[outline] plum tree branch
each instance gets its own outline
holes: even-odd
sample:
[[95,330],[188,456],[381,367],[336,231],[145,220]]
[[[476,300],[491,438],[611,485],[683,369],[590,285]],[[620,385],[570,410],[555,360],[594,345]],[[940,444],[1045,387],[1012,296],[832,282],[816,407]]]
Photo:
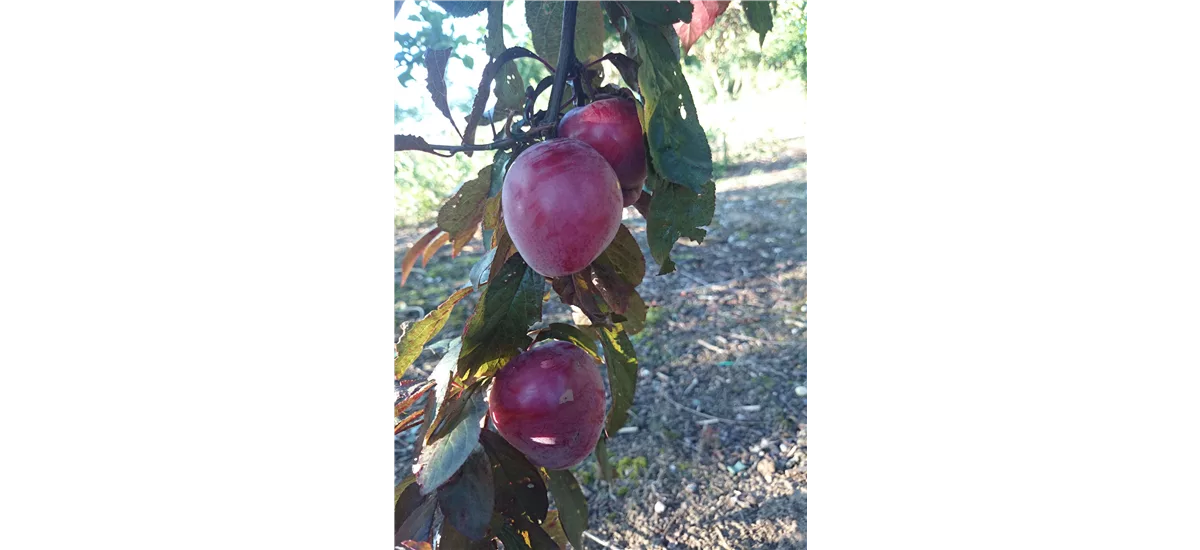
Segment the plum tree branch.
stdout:
[[[478,151],[502,149],[507,148],[522,142],[529,141],[547,133],[554,128],[554,124],[546,124],[532,129],[519,135],[489,143],[481,144],[447,145],[429,144],[422,137],[403,134],[395,134],[395,151],[419,151],[447,157],[454,153],[466,151]],[[450,155],[443,155],[439,151],[451,153]]]
[[563,18],[561,32],[561,38],[558,61],[558,67],[554,75],[554,80],[548,105],[553,110],[550,121],[554,127],[551,131],[550,137],[557,137],[557,125],[560,114],[564,89],[569,73],[573,72],[576,62],[574,43],[575,37],[576,17],[578,6],[578,1],[566,1],[563,6]]

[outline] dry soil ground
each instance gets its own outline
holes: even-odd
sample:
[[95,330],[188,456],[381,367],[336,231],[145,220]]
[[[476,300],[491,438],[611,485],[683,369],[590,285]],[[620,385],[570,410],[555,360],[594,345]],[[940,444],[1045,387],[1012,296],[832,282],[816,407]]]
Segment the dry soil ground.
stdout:
[[[647,279],[638,290],[652,307],[645,331],[634,337],[641,373],[626,433],[612,434],[607,451],[619,477],[609,481],[600,480],[594,457],[574,469],[589,501],[590,515],[586,548],[805,549],[806,543],[807,464],[806,455],[806,155],[803,139],[788,139],[756,161],[729,166],[718,181],[716,213],[707,238],[699,246],[684,240],[674,248],[678,272]],[[451,260],[447,247],[397,291],[398,320],[406,316],[400,305],[429,311],[466,280],[469,268],[483,252],[477,247]],[[460,304],[439,339],[462,329],[465,314],[475,306],[470,298]],[[405,378],[426,378],[438,356],[426,351]],[[397,266],[405,250],[423,228],[401,228],[397,234]],[[554,299],[547,305],[544,323],[568,320],[570,314]],[[644,221],[629,208],[625,222],[645,248]],[[396,446],[403,457],[411,451],[411,440],[402,438]],[[648,275],[659,269],[647,252]]]

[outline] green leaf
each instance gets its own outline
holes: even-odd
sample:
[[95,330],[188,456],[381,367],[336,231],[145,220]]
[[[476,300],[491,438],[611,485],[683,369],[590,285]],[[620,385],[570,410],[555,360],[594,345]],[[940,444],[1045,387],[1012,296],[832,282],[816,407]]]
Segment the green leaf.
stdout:
[[634,17],[639,20],[652,25],[669,25],[681,21],[689,24],[692,18],[693,6],[691,2],[663,1],[645,2],[641,1],[623,2]]
[[604,351],[612,398],[612,406],[610,410],[606,427],[607,432],[614,433],[625,424],[629,407],[632,405],[636,386],[638,363],[633,346],[624,330],[596,326]]
[[443,521],[441,529],[438,549],[455,550],[494,550],[495,546],[492,544],[491,537],[486,536],[480,540],[474,541],[464,534],[459,531],[448,521]]
[[[434,513],[436,506],[436,499],[428,495],[420,496],[419,504],[409,513],[403,516],[403,520],[396,526],[395,537],[395,542],[397,546],[405,541],[414,540],[419,541],[430,540],[432,536],[432,526]],[[400,520],[399,512],[396,520]]]
[[488,2],[484,1],[461,1],[439,0],[434,0],[436,4],[453,17],[467,17],[478,13],[487,8]]
[[459,472],[437,491],[437,499],[447,522],[453,525],[458,532],[475,541],[484,539],[492,515],[494,500],[494,487],[492,475],[492,469],[486,454],[476,446],[476,450],[469,455]]
[[395,360],[395,377],[400,379],[419,355],[428,341],[442,329],[456,304],[474,289],[470,287],[465,287],[456,291],[443,303],[407,329],[401,337],[398,347],[398,354]]
[[715,182],[709,180],[703,188],[703,193],[698,194],[680,185],[663,182],[651,200],[649,213],[650,217],[647,221],[647,238],[651,254],[660,265],[660,275],[675,271],[675,264],[670,258],[671,248],[680,237],[686,237],[697,242],[702,242],[707,232],[700,228],[711,223],[715,205]]
[[410,474],[401,480],[395,487],[394,493],[396,506],[399,507],[399,502],[401,498],[409,488],[411,486],[415,483],[415,476]]
[[452,256],[457,256],[474,235],[483,217],[486,199],[491,183],[491,165],[487,165],[480,169],[475,178],[463,183],[439,210],[437,222],[439,228],[450,234],[453,245]]
[[487,8],[488,15],[487,28],[487,35],[485,43],[486,53],[493,58],[499,56],[505,49],[503,33],[503,29],[504,25],[503,20],[503,1],[493,1],[488,3]]
[[523,149],[515,149],[513,150],[500,150],[495,153],[493,157],[490,187],[488,193],[488,198],[498,196],[502,189],[504,178],[509,168],[519,154]]
[[461,352],[461,338],[454,338],[450,342],[445,353],[435,367],[430,376],[434,383],[434,393],[435,411],[442,410],[445,400],[450,388],[450,383],[456,370],[457,362]]
[[394,527],[397,528],[405,522],[420,505],[424,503],[424,498],[420,491],[420,487],[414,483],[415,477],[410,475],[401,482],[396,488],[395,508],[394,510],[395,520]]
[[461,56],[461,60],[465,68],[469,69],[467,70],[473,69],[474,63],[474,59],[470,56]]
[[669,32],[673,41],[676,37],[669,27],[655,27],[634,19],[640,47],[640,61],[638,79],[644,101],[642,122],[649,145],[649,151],[654,170],[666,180],[682,184],[697,192],[701,191],[704,183],[712,178],[712,165],[711,152],[706,135],[698,120],[695,104],[686,80],[681,71],[679,60],[664,32]]
[[585,333],[576,326],[563,323],[551,323],[547,328],[538,332],[534,342],[539,342],[549,339],[553,339],[572,343],[588,352],[598,361],[602,360],[596,345],[594,338]]
[[547,477],[549,489],[554,498],[562,525],[568,539],[574,548],[583,548],[581,541],[582,534],[588,527],[588,507],[587,502],[573,474],[568,470],[558,470],[542,469]]
[[528,267],[518,253],[507,260],[496,275],[492,276],[473,314],[468,321],[464,332],[462,353],[459,361],[457,375],[461,377],[472,372],[482,374],[498,368],[508,359],[516,355],[530,344],[531,340],[527,334],[528,328],[542,318],[542,297],[545,285],[543,277]]
[[[525,6],[526,21],[530,30],[532,43],[536,52],[554,66],[558,66],[558,54],[561,38],[563,11],[563,2],[553,1],[526,1]],[[603,54],[603,42],[605,34],[601,10],[599,2],[586,1],[579,2],[576,17],[575,41],[574,45],[577,59],[585,63],[600,58]]]
[[481,259],[474,264],[469,273],[469,280],[474,288],[478,288],[488,282],[489,269],[493,261],[497,250],[493,248],[488,250]]
[[765,1],[757,1],[743,0],[741,4],[746,16],[747,21],[752,30],[758,33],[760,37],[760,49],[765,40],[765,36],[773,27],[772,13],[770,7],[770,3]]
[[478,444],[480,429],[480,423],[488,410],[481,391],[468,392],[464,390],[460,398],[464,401],[461,414],[453,414],[454,411],[447,410],[446,425],[452,426],[444,436],[435,440],[431,439],[422,451],[418,459],[416,478],[423,494],[428,494],[447,481],[464,463]]
[[613,240],[601,255],[602,260],[612,266],[621,277],[631,285],[636,286],[642,282],[646,269],[645,259],[640,246],[627,227],[623,224],[618,227],[617,233]]
[[508,63],[501,68],[501,73],[495,78],[494,90],[497,98],[494,110],[494,115],[497,121],[501,121],[508,116],[504,113],[518,113],[523,111],[526,98],[524,82],[516,63]]
[[609,465],[606,443],[607,438],[602,435],[598,441],[594,452],[598,463],[600,478],[607,481],[611,478],[612,471]]
[[447,91],[445,80],[445,74],[452,49],[447,47],[446,49],[427,49],[425,53],[425,64],[428,71],[427,87],[435,105],[439,110],[453,125],[457,133],[457,127],[454,120],[449,111]]
[[522,516],[511,518],[494,513],[491,526],[494,534],[504,543],[505,550],[560,550],[560,547],[542,527]]
[[644,301],[635,290],[630,296],[628,305],[623,315],[627,319],[621,322],[621,328],[628,334],[632,336],[638,334],[644,329],[647,310],[647,306]]
[[495,487],[495,510],[511,518],[522,515],[539,522],[545,519],[549,505],[546,485],[538,471],[521,452],[512,447],[501,435],[489,430],[481,430],[480,440],[490,460]]

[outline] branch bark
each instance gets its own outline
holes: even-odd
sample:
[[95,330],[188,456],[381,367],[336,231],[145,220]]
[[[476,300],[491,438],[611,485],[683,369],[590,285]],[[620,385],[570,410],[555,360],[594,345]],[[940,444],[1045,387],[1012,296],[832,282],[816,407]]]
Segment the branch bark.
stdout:
[[548,107],[551,111],[551,122],[553,126],[550,132],[550,137],[557,137],[557,124],[559,120],[565,84],[569,73],[574,72],[574,67],[577,63],[574,45],[577,8],[578,10],[578,1],[566,1],[564,5],[560,47],[557,67]]
[[521,142],[531,140],[554,129],[553,125],[547,124],[533,128],[520,135],[484,144],[447,145],[429,144],[424,139],[417,136],[398,134],[394,136],[395,151],[407,151],[411,150],[425,152],[441,156],[453,156],[440,154],[439,151],[444,151],[452,154],[459,152],[493,150],[507,148]]

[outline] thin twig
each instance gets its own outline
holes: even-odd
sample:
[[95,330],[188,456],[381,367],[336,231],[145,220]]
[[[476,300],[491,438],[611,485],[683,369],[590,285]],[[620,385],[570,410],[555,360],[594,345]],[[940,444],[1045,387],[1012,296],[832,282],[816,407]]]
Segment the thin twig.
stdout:
[[683,405],[673,400],[664,392],[660,392],[660,395],[667,401],[684,410],[703,417],[716,421],[722,421],[730,423],[746,423],[748,422],[730,419],[708,414]]
[[[401,139],[405,136],[395,135],[395,151],[406,151],[411,150],[424,152],[447,157],[452,156],[453,153],[467,151],[478,151],[504,149],[525,141],[531,140],[554,128],[554,125],[542,125],[520,135],[485,144],[449,145],[429,144],[421,140],[417,142],[410,139]],[[451,155],[443,155],[438,151],[449,151]]]
[[613,550],[623,550],[623,549],[595,536],[585,530],[582,534],[592,540],[596,542],[606,548],[609,548]]

